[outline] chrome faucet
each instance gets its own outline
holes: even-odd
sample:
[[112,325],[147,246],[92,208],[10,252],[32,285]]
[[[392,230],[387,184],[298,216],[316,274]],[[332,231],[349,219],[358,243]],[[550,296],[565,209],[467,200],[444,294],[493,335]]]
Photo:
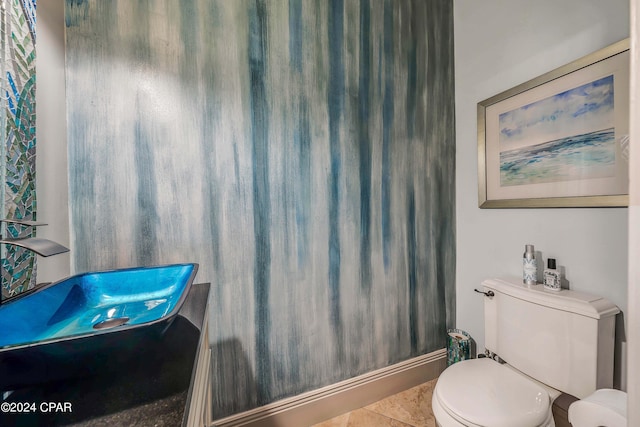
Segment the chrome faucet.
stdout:
[[[21,247],[45,257],[60,254],[65,252],[69,252],[69,249],[59,244],[48,239],[42,239],[34,237],[23,237],[11,238],[13,237],[3,238],[2,229],[0,229],[0,243]],[[37,227],[41,225],[48,225],[46,223],[19,219],[0,219],[0,223],[4,223],[18,225],[22,227]],[[26,290],[17,295],[9,297],[5,300],[0,294],[0,306],[7,300],[26,295],[35,289]]]
[[[13,245],[25,248],[36,253],[41,256],[46,257],[62,253],[68,252],[69,249],[57,243],[47,239],[41,238],[23,237],[25,238],[4,238],[4,236],[0,235],[0,243]],[[0,223],[16,224],[26,227],[33,227],[42,226],[48,224],[29,220],[0,219]]]
[[[62,253],[68,252],[69,249],[57,243],[47,239],[31,237],[13,238],[9,237],[5,239],[0,229],[0,244],[7,244],[22,247],[44,257],[46,257]],[[0,223],[14,224],[24,227],[36,227],[48,224],[34,221],[18,219],[0,219]],[[5,301],[0,294],[0,306]],[[25,291],[19,295],[27,294],[30,291]],[[11,299],[19,296],[14,296],[6,299]]]

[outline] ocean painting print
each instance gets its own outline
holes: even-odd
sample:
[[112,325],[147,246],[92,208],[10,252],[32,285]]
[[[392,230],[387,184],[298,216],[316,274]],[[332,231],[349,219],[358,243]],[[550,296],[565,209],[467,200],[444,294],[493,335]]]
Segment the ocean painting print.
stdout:
[[522,185],[572,180],[601,178],[614,176],[616,157],[614,115],[614,76],[610,75],[499,115],[500,135],[500,186]]
[[629,206],[629,161],[626,149],[629,132],[629,39],[624,39],[495,95],[478,103],[478,207],[484,208],[610,207]]

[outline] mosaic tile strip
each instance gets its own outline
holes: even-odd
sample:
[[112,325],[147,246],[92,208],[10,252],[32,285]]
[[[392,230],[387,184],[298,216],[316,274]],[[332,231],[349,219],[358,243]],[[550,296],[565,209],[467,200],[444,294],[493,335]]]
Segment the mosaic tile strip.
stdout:
[[[35,56],[36,0],[2,0],[3,5],[0,18],[1,55],[0,92],[1,96],[0,115],[0,124],[2,131],[0,175],[2,179],[2,217],[9,218],[34,220],[36,212],[35,177],[36,131],[36,114],[35,103],[36,79]],[[3,244],[1,262],[2,299],[12,296],[31,288],[35,285],[36,271],[36,255],[25,249]],[[2,230],[4,236],[19,237],[33,236],[32,229],[8,226]]]

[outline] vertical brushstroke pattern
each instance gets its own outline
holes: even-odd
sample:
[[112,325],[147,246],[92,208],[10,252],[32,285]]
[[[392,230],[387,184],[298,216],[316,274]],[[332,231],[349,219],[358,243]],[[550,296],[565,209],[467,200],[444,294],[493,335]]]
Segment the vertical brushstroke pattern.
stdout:
[[[409,47],[408,68],[408,75],[406,83],[406,128],[409,138],[413,138],[415,129],[417,94],[416,90],[417,74],[417,46],[414,44]],[[411,31],[416,31],[412,24],[411,29]],[[414,18],[412,14],[412,23]]]
[[[203,188],[203,195],[205,219],[212,244],[211,249],[212,254],[211,265],[212,269],[222,275],[223,270],[220,240],[220,225],[221,207],[220,185],[215,173],[216,146],[215,141],[216,129],[212,118],[216,116],[217,110],[215,98],[203,96],[201,110],[201,133],[200,138],[201,152],[210,154],[200,158],[204,181],[211,184]],[[200,27],[196,18],[203,15],[209,17],[217,16],[218,12],[215,3],[208,3],[202,12],[195,7],[181,7],[181,38],[187,47],[184,52],[184,61],[180,64],[181,74],[189,78],[198,74],[202,74],[202,82],[205,88],[205,94],[213,92],[216,79],[216,64],[211,55],[205,55],[203,69],[198,69],[193,65],[198,63],[199,55],[198,43],[194,29]],[[215,39],[211,40],[207,39],[206,44],[216,43]],[[234,170],[237,176],[237,165],[234,161]],[[234,160],[237,151],[234,143]]]
[[289,30],[290,34],[289,43],[289,50],[290,60],[294,69],[298,72],[302,72],[302,48],[303,42],[302,23],[303,19],[302,14],[302,0],[289,0]]
[[298,230],[297,239],[297,249],[298,267],[301,268],[307,265],[309,254],[308,224],[309,224],[311,197],[311,139],[308,107],[306,100],[302,100],[301,105],[301,111],[299,125],[295,132],[295,142],[299,149],[298,153],[299,159],[299,175],[298,192],[299,196],[296,205],[296,225]]
[[141,263],[199,262],[198,282],[212,282],[210,316],[212,411],[219,418],[340,381],[443,347],[455,317],[454,150],[452,7],[451,0],[384,0],[379,6],[370,0],[218,0],[113,2],[66,0],[66,59],[72,259],[74,272],[132,266]]
[[[158,216],[155,203],[157,192],[157,187],[152,175],[149,172],[149,167],[154,164],[153,151],[149,142],[151,138],[144,128],[144,124],[138,121],[135,126],[135,145],[134,164],[137,177],[137,186],[138,214],[136,221],[136,236],[135,243],[136,247],[137,263],[140,265],[153,265],[157,257],[157,238],[156,233],[157,229],[154,225],[158,220]],[[140,100],[138,98],[135,103],[139,104]]]
[[328,30],[329,46],[329,67],[328,98],[330,159],[329,218],[329,289],[331,325],[336,345],[336,355],[339,362],[345,361],[343,331],[341,316],[340,284],[341,260],[339,221],[340,199],[340,189],[339,191],[341,168],[340,139],[340,119],[343,111],[344,81],[344,66],[342,61],[343,39],[343,27],[344,7],[343,0],[331,0],[329,4]]
[[[433,36],[429,40],[429,53],[433,52],[432,64],[442,62],[442,66],[433,78],[441,83],[435,86],[435,96],[441,99],[447,92],[451,96],[455,96],[454,49],[454,40],[452,32],[446,30],[447,22],[453,22],[453,10],[442,3],[430,3],[428,13],[444,18],[433,25]],[[440,198],[438,200],[439,217],[442,222],[439,237],[439,247],[446,248],[450,247],[455,248],[455,218],[451,214],[455,209],[455,191],[446,191],[447,188],[455,188],[455,141],[443,146],[442,161],[437,164],[442,168],[438,171],[441,182],[438,188]],[[448,308],[443,315],[445,328],[455,324],[456,315],[455,292],[455,286],[448,286],[448,278],[455,277],[456,251],[444,251],[439,256],[438,272],[439,276],[437,285],[441,291],[445,304]],[[442,127],[448,124],[455,127],[455,103],[445,103],[441,108],[441,120],[433,130],[437,135],[443,135],[447,131]]]
[[360,4],[360,21],[359,94],[359,167],[360,190],[360,284],[365,291],[369,293],[371,286],[371,211],[371,171],[372,167],[371,144],[369,133],[370,117],[369,119],[370,97],[371,51],[370,40],[371,14],[369,0],[363,0]]
[[408,205],[406,226],[407,242],[408,272],[408,291],[410,304],[408,316],[409,318],[409,330],[411,350],[411,355],[414,356],[418,353],[418,318],[419,302],[417,298],[417,268],[418,270],[417,255],[416,216],[415,195],[414,190],[411,186],[407,191]]
[[[433,185],[430,189],[430,194],[427,194],[428,201],[426,205],[431,217],[432,242],[431,246],[434,250],[442,245],[445,235],[441,232],[447,228],[433,227],[433,224],[441,224],[446,227],[450,221],[442,207],[446,204],[439,201],[446,200],[447,195],[443,194],[442,187],[444,183],[442,179],[443,164],[435,164],[432,178]],[[448,64],[447,52],[440,49],[438,40],[439,36],[439,23],[426,29],[427,36],[426,61],[429,65],[441,60]],[[426,87],[427,98],[437,99],[441,94],[441,85],[448,84],[449,76],[440,75],[441,70],[436,67],[427,67],[423,80]],[[443,254],[436,253],[434,259],[434,275],[435,283],[429,295],[434,298],[444,301],[445,295],[444,285],[447,271],[446,263]],[[436,131],[439,125],[438,118],[426,115],[425,119],[426,135],[426,143],[429,148],[436,144],[435,138],[440,134]],[[446,312],[430,313],[428,317],[429,321],[445,331],[446,327]],[[425,5],[423,14],[436,13],[436,4]],[[429,337],[428,341],[437,343],[439,337]],[[428,109],[431,101],[427,101]],[[437,81],[438,85],[433,83]]]
[[268,40],[265,3],[261,0],[256,0],[249,5],[249,16],[250,30],[248,51],[249,57],[250,88],[253,172],[252,176],[253,188],[253,212],[255,245],[254,278],[254,296],[256,327],[256,375],[258,379],[257,400],[258,404],[264,404],[270,401],[271,381],[271,362],[269,344],[271,325],[269,308],[271,253],[270,230],[269,148],[269,126],[267,92],[265,82],[267,70]]
[[395,89],[394,82],[394,62],[393,47],[394,35],[393,22],[394,18],[391,0],[385,0],[384,5],[383,45],[384,63],[384,84],[383,107],[382,115],[383,119],[382,137],[381,210],[382,247],[383,253],[383,260],[385,271],[389,268],[390,263],[391,215],[391,146],[394,115],[394,93]]
[[[148,127],[149,122],[143,119],[143,104],[148,101],[144,92],[140,91],[135,95],[136,115],[134,141],[134,172],[137,177],[137,190],[138,214],[135,220],[135,258],[138,265],[152,265],[158,257],[157,234],[158,213],[156,209],[157,205],[157,184],[153,173],[155,161],[154,151],[152,146],[152,142],[154,138],[152,134],[153,130]],[[133,8],[133,17],[139,24],[139,32],[149,27],[149,5],[140,2]],[[144,61],[148,61],[150,57],[149,47],[145,44],[141,43],[133,46],[135,54]]]

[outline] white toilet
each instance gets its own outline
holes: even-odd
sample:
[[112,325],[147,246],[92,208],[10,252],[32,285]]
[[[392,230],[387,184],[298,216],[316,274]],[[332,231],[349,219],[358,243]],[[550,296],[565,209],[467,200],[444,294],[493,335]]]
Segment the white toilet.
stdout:
[[[618,426],[611,406],[620,405],[621,395],[601,394],[595,398],[591,396],[597,389],[611,388],[613,379],[615,316],[620,310],[606,299],[581,292],[568,290],[557,292],[547,290],[541,285],[526,286],[517,279],[491,279],[483,282],[485,318],[485,348],[507,363],[500,363],[490,358],[471,359],[453,364],[440,375],[433,392],[432,406],[438,427],[555,427],[552,411],[552,401],[563,392],[582,399],[569,407],[573,427]],[[626,411],[620,418],[626,423]],[[592,414],[602,414],[600,419]],[[607,423],[602,425],[602,419],[607,419]]]

